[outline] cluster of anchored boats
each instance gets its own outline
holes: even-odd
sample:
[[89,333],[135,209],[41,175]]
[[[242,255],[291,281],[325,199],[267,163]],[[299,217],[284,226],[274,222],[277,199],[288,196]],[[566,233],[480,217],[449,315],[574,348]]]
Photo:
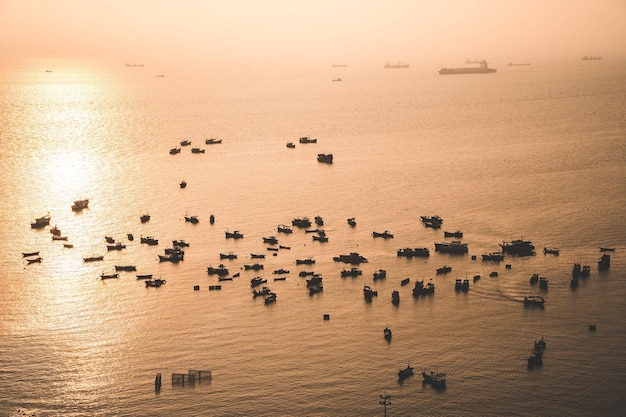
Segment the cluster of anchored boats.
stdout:
[[[317,162],[331,164],[333,163],[333,153],[319,153],[317,156]],[[299,144],[317,144],[317,138],[311,138],[307,136],[299,137]],[[287,142],[286,147],[292,149],[297,145],[293,142]]]
[[[180,142],[180,146],[176,146],[172,148],[170,148],[169,152],[171,155],[175,155],[181,153],[183,147],[187,147],[191,146],[191,140],[184,140]],[[209,145],[222,143],[222,139],[210,138],[205,140],[205,144]],[[203,154],[207,151],[205,149],[198,147],[191,147],[191,153],[198,154]]]
[[[329,241],[329,236],[323,228],[325,222],[321,216],[315,216],[314,223],[306,217],[292,219],[291,226],[280,224],[276,229],[278,233],[292,234],[295,227],[313,235],[311,240],[324,243]],[[500,244],[501,251],[482,254],[482,261],[499,262],[507,256],[532,256],[536,254],[534,245],[529,241],[519,239]],[[453,238],[453,240],[433,243],[436,252],[455,254],[465,254],[469,252],[468,244],[456,239],[463,238],[463,231],[457,230],[452,232],[444,231],[444,238]],[[363,275],[363,271],[358,268],[358,264],[367,262],[366,258],[356,252],[337,256],[332,260],[352,265],[349,269],[343,268],[340,272],[341,277],[358,277]],[[171,247],[165,248],[163,255],[158,255],[158,261],[177,263],[183,261],[185,256],[184,247],[190,245],[182,240],[174,240]],[[321,274],[303,270],[299,275],[306,278],[306,286],[310,295],[322,292],[324,288]],[[435,286],[431,279],[427,284],[424,280],[415,280],[412,293],[414,297],[434,294]],[[396,253],[398,257],[430,257],[430,251],[427,247],[399,248]],[[217,275],[219,281],[229,281],[239,276],[239,273],[229,276],[228,268],[221,264],[217,267],[208,266],[207,271],[208,275]],[[579,278],[589,276],[590,267],[576,262],[572,275],[571,287],[576,287]],[[289,246],[279,245],[279,239],[275,236],[269,236],[262,239],[268,251],[276,253],[280,250],[290,250]],[[444,221],[440,216],[421,216],[421,222],[427,228],[440,229]],[[101,279],[119,278],[119,272],[135,270],[133,265],[116,265],[114,273],[104,273],[100,275]],[[615,248],[601,248],[603,254],[597,265],[600,270],[607,270],[611,264],[609,252]],[[524,305],[533,306],[543,306],[546,300],[539,294],[525,296],[523,300]],[[106,235],[107,251],[119,251],[126,249],[126,245]],[[534,273],[530,280],[531,285],[538,284],[540,289],[545,291],[548,287],[548,280]],[[153,280],[151,274],[143,274],[136,277],[145,281],[146,286],[161,286],[166,280]],[[35,220],[30,226],[34,229],[42,229],[50,224],[50,214]],[[470,280],[457,278],[455,284],[455,291],[466,292],[470,289]],[[42,262],[38,251],[22,253],[28,264]],[[365,298],[368,302],[378,295],[377,291],[368,285],[364,285],[363,292]],[[268,304],[276,301],[276,293],[263,289],[261,293],[254,289],[253,296],[268,295]],[[371,232],[373,238],[393,239],[394,235],[388,230]],[[78,212],[88,207],[89,199],[75,201],[71,209]],[[243,239],[245,235],[238,230],[230,231],[226,230],[225,239]],[[159,244],[159,240],[151,236],[141,236],[141,243],[153,246]],[[385,269],[378,269],[373,274],[372,278],[374,282],[388,277]],[[316,260],[311,257],[295,260],[295,265],[314,265]],[[54,240],[67,240],[56,226],[50,229]],[[258,271],[263,269],[263,263],[245,264],[242,269]],[[83,258],[84,262],[92,262],[105,260],[103,254]],[[449,266],[445,265],[436,269],[436,274],[447,274],[453,269]],[[268,281],[256,276],[250,281],[253,288]],[[237,255],[232,253],[220,254],[220,260],[230,260],[237,259]],[[400,300],[399,293],[396,289],[391,295],[392,304],[398,305]],[[200,223],[197,216],[185,216],[185,221],[194,224]],[[544,248],[544,254],[559,254],[558,249]],[[249,256],[254,259],[265,259],[265,254],[253,253]],[[356,227],[355,217],[347,218],[347,223],[352,227]],[[150,220],[150,214],[143,214],[139,220],[144,223]],[[301,143],[315,143],[315,139],[306,138],[301,138]],[[274,274],[285,275],[290,271],[283,269],[274,271]],[[411,278],[406,278],[401,281],[401,286],[407,285]],[[274,281],[285,280],[286,276],[277,276]],[[133,234],[127,234],[128,241],[134,240]],[[211,215],[210,223],[214,224],[215,216]],[[187,146],[191,143],[187,141],[181,146]],[[497,271],[490,275],[497,278]],[[474,282],[481,278],[477,275]]]
[[[292,218],[291,225],[281,224],[276,227],[277,234],[291,235],[297,229],[311,235],[312,242],[327,243],[330,237],[324,229],[324,219],[316,215],[313,222],[308,217]],[[537,255],[532,242],[520,239],[501,243],[499,251],[484,253],[481,259],[486,262],[500,262],[508,256],[520,257]],[[461,230],[443,232],[445,240],[434,243],[434,251],[446,254],[467,254],[469,250],[468,244],[461,241],[464,235]],[[355,278],[364,276],[360,264],[369,262],[367,258],[356,252],[334,256],[332,261],[349,265],[340,270],[339,275],[343,278]],[[277,295],[267,284],[268,280],[259,275],[250,279],[250,286],[253,298],[262,297],[266,305],[277,303]],[[177,263],[185,260],[184,248],[190,245],[182,240],[173,240],[171,247],[164,248],[164,254],[158,256],[158,261]],[[206,272],[210,276],[216,276],[220,284],[208,286],[210,290],[220,290],[222,281],[230,281],[241,276],[239,272],[232,274],[223,262],[216,267],[209,265]],[[303,270],[298,272],[298,276],[306,279],[306,291],[311,295],[323,292],[324,288],[322,274]],[[412,295],[416,298],[435,294],[435,286],[431,278],[428,283],[423,280],[414,280]],[[430,257],[430,249],[426,247],[406,247],[397,249],[396,257]],[[262,240],[265,249],[275,257],[279,251],[290,250],[289,246],[281,245],[277,236],[263,236]],[[446,373],[422,371],[423,381],[437,388],[445,387]],[[242,265],[241,270],[263,273],[265,253],[251,253],[248,257],[259,261]],[[115,272],[101,274],[100,279],[105,280],[119,278],[122,273],[137,271],[135,265],[115,265]],[[440,216],[420,216],[424,228],[441,229],[444,221]],[[167,282],[162,278],[155,279],[152,274],[138,274],[135,278],[144,282],[146,287],[159,287]],[[126,243],[118,242],[112,237],[106,236],[106,251],[120,251],[126,249]],[[601,271],[610,267],[610,252],[614,248],[601,248],[603,254],[597,265]],[[524,305],[543,306],[545,301],[540,295],[528,295],[523,298]],[[369,303],[378,295],[378,290],[367,284],[363,286],[363,298]],[[572,280],[589,275],[589,267],[575,263]],[[31,222],[32,229],[43,229],[50,225],[50,214]],[[455,291],[468,292],[471,284],[468,279],[455,279]],[[541,290],[547,290],[548,280],[534,273],[531,277],[531,285],[538,284]],[[42,261],[38,250],[22,253],[28,263],[38,263]],[[273,281],[285,281],[290,270],[283,268],[273,270]],[[375,231],[371,233],[373,239],[394,239],[394,234],[387,230]],[[224,239],[243,239],[245,234],[237,230],[225,230]],[[377,268],[371,276],[374,283],[387,278],[387,270]],[[309,257],[294,260],[295,266],[315,266],[315,258]],[[400,382],[413,374],[413,368],[409,365],[397,373]],[[71,207],[73,211],[80,211],[88,207],[89,200],[77,200]],[[140,243],[152,246],[159,245],[159,240],[151,236],[141,236]],[[237,261],[238,255],[232,252],[220,253],[220,261]],[[67,240],[56,226],[50,229],[54,240]],[[95,255],[82,258],[85,263],[103,261],[104,255]],[[535,352],[529,359],[529,365],[541,360],[541,350],[536,347]],[[397,306],[400,301],[400,292],[394,289],[391,294],[391,302]],[[436,274],[445,274],[452,271],[451,266],[445,265],[436,269]],[[386,341],[391,343],[392,331],[387,326],[383,331]],[[185,221],[194,224],[199,224],[198,216],[185,216]],[[559,255],[558,249],[544,248],[544,254]],[[349,227],[357,227],[356,219],[352,216],[346,220]],[[316,143],[316,139],[302,137],[299,143]],[[150,214],[144,214],[139,218],[142,223],[150,221]],[[400,286],[409,285],[411,278],[401,279]],[[180,147],[191,146],[191,141],[182,141]],[[126,238],[131,243],[135,238],[129,233]],[[214,139],[207,139],[206,143],[221,143]],[[210,224],[216,220],[211,214]],[[200,286],[195,285],[193,290],[199,290]],[[477,275],[474,282],[481,278]],[[498,276],[495,271],[491,276]]]

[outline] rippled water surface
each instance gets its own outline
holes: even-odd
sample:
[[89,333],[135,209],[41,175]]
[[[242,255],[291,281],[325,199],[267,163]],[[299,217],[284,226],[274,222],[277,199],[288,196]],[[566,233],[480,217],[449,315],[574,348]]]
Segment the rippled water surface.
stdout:
[[[156,77],[148,67],[107,69],[65,64],[45,73],[42,68],[5,68],[0,74],[1,206],[0,415],[76,416],[263,415],[351,416],[382,415],[379,395],[390,394],[389,415],[579,416],[620,415],[626,405],[625,307],[626,233],[626,69],[618,67],[503,69],[492,75],[441,77],[435,72],[340,69],[343,82],[331,82],[338,69],[325,69],[305,75],[267,76],[243,68],[226,77],[182,73]],[[500,250],[500,243],[521,238],[534,242],[536,257],[509,257],[499,263],[481,261],[481,254]],[[321,215],[329,242],[319,243],[301,228],[288,235],[277,233],[277,225]],[[444,241],[443,231],[462,230],[470,253],[452,256],[434,251],[434,243]],[[524,308],[523,297],[541,291],[528,282],[533,272],[549,278],[544,308]],[[344,265],[332,258],[352,251],[367,257],[361,277],[340,277]],[[171,374],[210,369],[212,380],[185,387],[171,384]],[[263,276],[278,300],[268,305],[251,293],[250,278]],[[157,260],[175,239],[189,242],[182,263]],[[422,384],[421,370],[439,370],[448,373],[445,391]],[[540,336],[547,341],[543,366],[529,370],[526,359]],[[310,296],[300,270],[322,274],[324,291]],[[591,274],[574,290],[569,285],[574,262],[591,265]],[[415,280],[434,281],[436,294],[415,299],[411,293]],[[431,257],[408,259],[395,255],[403,247],[429,247]],[[239,276],[221,283],[206,268],[222,263]],[[597,271],[600,246],[614,247],[609,271]],[[118,279],[100,280],[100,274],[114,272],[114,265],[135,265],[138,272],[121,272]],[[419,216],[437,214],[445,220],[441,229],[424,228]],[[135,274],[152,274],[167,281],[159,288],[147,288]],[[481,276],[466,293],[454,291],[455,280]],[[410,362],[417,374],[399,383],[396,373]],[[50,213],[51,226],[32,230],[31,221]],[[83,197],[90,200],[88,209],[75,213],[69,206]],[[121,251],[107,251],[106,235],[127,246]],[[21,252],[40,251],[41,263],[28,264]],[[282,249],[269,250],[262,237],[277,236]],[[56,224],[68,241],[52,241],[49,229]],[[334,153],[333,165],[317,163],[317,153]],[[167,152],[186,138],[193,143],[174,156]],[[379,292],[370,302],[362,294],[364,284]],[[372,238],[373,230],[393,232],[393,239]],[[285,281],[274,281],[274,269],[288,269]],[[241,230],[244,239],[225,239],[225,231]],[[560,256],[543,255],[543,247],[560,247]],[[156,247],[139,243],[147,235],[160,240]],[[315,144],[296,143],[302,135],[319,139]],[[394,331],[391,343],[382,338],[386,325]],[[155,393],[155,374],[162,373],[163,387]],[[386,269],[387,279],[373,281],[377,269]],[[256,261],[264,265],[260,272],[243,269]],[[400,305],[391,304],[391,291],[400,291]],[[296,259],[314,258],[315,265],[296,265]],[[104,261],[85,263],[83,257],[103,255]],[[237,253],[237,260],[220,260],[220,253]],[[436,275],[437,267],[451,265],[449,274]],[[208,137],[222,138],[222,144],[205,145]],[[184,216],[198,216],[199,224],[186,223]],[[140,223],[140,215],[151,214],[150,222]],[[357,227],[347,225],[348,217],[356,217]],[[206,151],[195,155],[189,149],[196,146]]]

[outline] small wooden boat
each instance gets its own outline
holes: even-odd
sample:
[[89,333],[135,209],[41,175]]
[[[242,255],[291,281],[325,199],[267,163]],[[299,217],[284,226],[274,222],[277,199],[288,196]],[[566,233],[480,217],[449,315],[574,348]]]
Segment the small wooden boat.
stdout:
[[23,257],[27,257],[38,256],[40,252],[38,251],[34,252],[23,252],[22,255]]
[[102,256],[89,256],[91,257],[87,257],[83,258],[83,261],[87,263],[88,262],[102,261],[105,258]]
[[384,337],[387,341],[391,341],[392,337],[392,330],[387,327],[385,327],[384,332]]
[[140,275],[136,275],[137,279],[140,280],[151,279],[153,276],[153,274],[142,274]]

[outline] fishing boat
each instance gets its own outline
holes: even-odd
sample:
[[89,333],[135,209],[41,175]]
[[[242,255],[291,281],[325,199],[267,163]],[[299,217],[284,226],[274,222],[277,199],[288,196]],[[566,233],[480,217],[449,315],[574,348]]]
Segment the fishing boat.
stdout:
[[301,228],[306,228],[310,227],[312,223],[311,222],[307,217],[302,217],[304,218],[296,218],[292,219],[292,226],[293,226]]
[[521,257],[526,256],[535,256],[535,246],[530,241],[526,241],[521,239],[517,239],[509,242],[504,242],[500,245],[503,253],[508,254],[519,256]]
[[82,210],[88,207],[89,201],[89,199],[83,199],[81,200],[76,200],[71,207],[72,210],[77,212]]
[[119,242],[114,245],[107,245],[107,249],[108,251],[115,250],[121,250],[126,248],[126,245],[122,244]]
[[370,286],[366,285],[363,288],[364,297],[369,300],[370,299],[375,296],[377,296],[377,291],[372,289]]
[[198,220],[197,216],[186,216],[184,217],[186,222],[189,222],[193,224],[198,224],[199,222],[199,218]]
[[291,227],[287,225],[282,224],[277,226],[277,231],[280,233],[290,234],[294,232],[293,231]]
[[83,258],[83,261],[87,263],[91,262],[100,261],[101,261],[105,258],[101,255],[99,256],[92,256]]
[[610,268],[610,264],[611,256],[608,254],[604,253],[598,262],[598,269],[602,271],[608,270]]
[[395,290],[392,293],[392,302],[394,305],[398,305],[400,301],[400,296],[399,291]]
[[428,248],[422,247],[412,248],[406,247],[408,248],[402,248],[397,250],[397,256],[400,257],[405,257],[409,258],[416,257],[428,257],[430,256],[430,252]]
[[365,257],[356,252],[353,252],[345,256],[344,254],[333,257],[333,261],[347,263],[357,265],[361,263],[367,263],[368,261]]
[[100,275],[100,277],[102,280],[109,279],[119,278],[119,273],[105,274],[104,273]]
[[463,254],[468,252],[468,244],[457,240],[454,240],[450,242],[435,242],[435,251],[442,253],[459,254]]
[[362,275],[362,271],[360,269],[353,267],[350,270],[342,269],[341,273],[341,277],[356,277],[360,275]]
[[207,267],[207,271],[208,275],[212,275],[215,274],[219,276],[227,276],[229,272],[229,270],[222,264],[218,264],[220,265],[216,268],[211,266]]
[[451,272],[452,268],[451,266],[445,265],[437,269],[436,272],[438,274],[445,274]]
[[384,337],[387,341],[391,341],[392,337],[392,330],[387,327],[385,327],[384,332]]
[[428,372],[422,371],[422,374],[424,383],[429,384],[436,388],[445,388],[446,384],[446,376],[445,372],[434,372],[432,371]]
[[153,280],[149,279],[145,281],[145,286],[148,287],[153,287],[157,288],[166,283],[166,280],[158,278]]
[[210,138],[205,140],[205,144],[218,144],[222,143],[222,139],[212,138]]
[[387,272],[386,274],[386,270],[382,269],[379,269],[373,273],[373,277],[374,281],[386,278]]
[[538,306],[542,307],[543,306],[545,302],[544,298],[538,295],[530,295],[524,297],[524,305],[529,306]]
[[311,265],[315,263],[315,261],[313,258],[309,257],[310,258],[300,259],[296,259],[295,263],[298,265]]
[[115,270],[118,271],[136,271],[136,266],[130,265],[115,265]]
[[151,279],[153,276],[153,274],[139,274],[141,275],[136,275],[136,278],[139,280]]
[[443,223],[443,219],[439,216],[438,215],[434,215],[432,216],[420,216],[421,220],[425,227],[431,227],[429,228],[439,229]]
[[315,138],[311,138],[307,136],[308,137],[301,137],[299,140],[299,142],[304,144],[311,143],[317,143],[317,139]]
[[317,161],[321,163],[325,163],[332,164],[333,162],[333,154],[325,154],[321,153],[317,155]]
[[31,223],[31,228],[36,228],[34,229],[43,228],[49,225],[50,223],[51,218],[49,214],[46,214],[48,215],[35,219],[35,221]]
[[375,238],[380,237],[386,239],[393,238],[394,236],[393,234],[386,230],[383,232],[372,231],[372,236]]
[[256,271],[264,269],[264,265],[257,263],[253,263],[255,264],[245,264],[244,266],[244,270],[251,270]]
[[398,378],[399,382],[401,382],[405,379],[413,375],[413,370],[415,369],[409,365],[411,364],[407,364],[406,368],[398,370]]
[[141,236],[143,237],[140,237],[140,242],[143,244],[147,244],[151,246],[159,245],[158,244],[158,239],[156,239],[152,237],[149,236],[145,237]]
[[240,239],[244,237],[244,235],[238,231],[236,230],[232,232],[227,231],[225,232],[225,236],[228,240],[230,238],[233,239]]
[[435,286],[432,282],[426,283],[428,284],[424,285],[424,280],[417,280],[414,285],[414,287],[412,291],[412,293],[414,297],[418,297],[422,295],[434,294],[435,290]]
[[36,252],[22,252],[22,256],[25,257],[29,257],[38,256],[40,252],[38,251],[34,251]]
[[488,253],[482,254],[482,260],[485,261],[499,262],[503,260],[505,255],[501,252],[492,252]]
[[556,255],[558,256],[560,252],[561,251],[557,248],[552,248],[544,247],[543,251],[545,256],[546,255],[549,254]]
[[262,284],[267,283],[267,279],[265,279],[261,277],[254,277],[256,278],[252,278],[250,282],[251,282],[251,287],[253,287],[253,288]]

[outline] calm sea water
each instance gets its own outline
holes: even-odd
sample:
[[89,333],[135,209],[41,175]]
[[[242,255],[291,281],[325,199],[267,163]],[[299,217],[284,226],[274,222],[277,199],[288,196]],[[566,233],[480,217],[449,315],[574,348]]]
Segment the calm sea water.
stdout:
[[[159,77],[149,68],[101,68],[73,65],[5,68],[0,74],[1,166],[0,414],[4,415],[69,416],[356,416],[384,414],[379,395],[391,395],[388,415],[577,416],[624,415],[626,379],[626,255],[626,68],[596,62],[553,68],[503,68],[489,76],[439,76],[435,71],[329,68],[298,75],[270,76],[239,68],[227,76],[176,73]],[[499,243],[521,238],[533,241],[538,256],[483,263],[481,254],[500,250]],[[276,233],[276,227],[298,217],[322,215],[329,242],[321,244],[299,228],[290,235]],[[454,256],[433,251],[445,231],[463,230],[470,254]],[[357,251],[368,259],[359,278],[342,278],[334,256]],[[543,309],[523,307],[523,297],[539,291],[528,282],[534,272],[550,279]],[[210,369],[212,381],[185,387],[171,385],[171,374]],[[184,261],[176,264],[157,260],[175,238],[189,242]],[[250,279],[262,275],[278,300],[269,306],[251,294]],[[50,228],[32,230],[29,223],[48,212],[68,242],[51,241]],[[434,369],[447,372],[447,389],[438,391],[423,383],[419,371]],[[313,271],[323,275],[324,292],[310,296],[298,271]],[[547,340],[543,366],[528,371],[526,361],[536,339]],[[591,275],[574,291],[568,283],[575,261],[591,266]],[[433,280],[437,290],[431,297],[413,298],[410,292],[416,279]],[[222,282],[207,274],[207,267],[223,263],[240,277]],[[397,258],[397,248],[429,246],[430,258]],[[615,247],[609,271],[598,272],[599,246]],[[159,288],[147,288],[134,275],[151,273],[168,281]],[[423,227],[419,216],[437,214],[445,220],[441,230]],[[185,146],[177,156],[167,152],[186,138],[206,151],[195,155]],[[137,272],[120,272],[120,279],[100,280],[117,265],[136,265]],[[481,275],[467,293],[456,293],[454,281]],[[410,362],[417,374],[398,384],[397,372]],[[269,252],[262,238],[274,235],[286,249]],[[89,198],[89,208],[77,214],[69,208],[75,199]],[[126,244],[123,251],[107,251],[105,235]],[[43,262],[28,265],[21,252],[39,251]],[[285,147],[303,135],[319,139],[317,143]],[[317,153],[334,153],[333,165],[317,163]],[[366,283],[379,292],[369,303],[361,292]],[[273,281],[273,269],[290,269],[284,281]],[[373,239],[372,231],[393,232],[394,239]],[[241,230],[243,240],[225,239],[225,231]],[[158,246],[140,244],[140,236],[155,236]],[[260,272],[242,269],[256,260],[265,266]],[[83,263],[83,256],[105,255],[102,262]],[[387,279],[372,281],[373,271],[386,269]],[[542,254],[545,246],[560,248],[560,256]],[[317,262],[311,266],[296,265],[295,260],[310,257]],[[155,394],[155,374],[163,374],[162,390]],[[238,260],[220,260],[219,253],[236,252]],[[443,264],[454,268],[447,276],[434,273]],[[382,336],[386,325],[394,331],[390,344]],[[400,305],[391,304],[391,291],[400,291]],[[224,140],[220,145],[204,145],[209,136]],[[139,217],[148,212],[152,220],[141,224]],[[356,228],[345,223],[348,217],[356,217]],[[264,260],[251,259],[253,253],[267,254]],[[184,221],[195,214],[198,225]],[[220,292],[207,289],[221,283]]]

